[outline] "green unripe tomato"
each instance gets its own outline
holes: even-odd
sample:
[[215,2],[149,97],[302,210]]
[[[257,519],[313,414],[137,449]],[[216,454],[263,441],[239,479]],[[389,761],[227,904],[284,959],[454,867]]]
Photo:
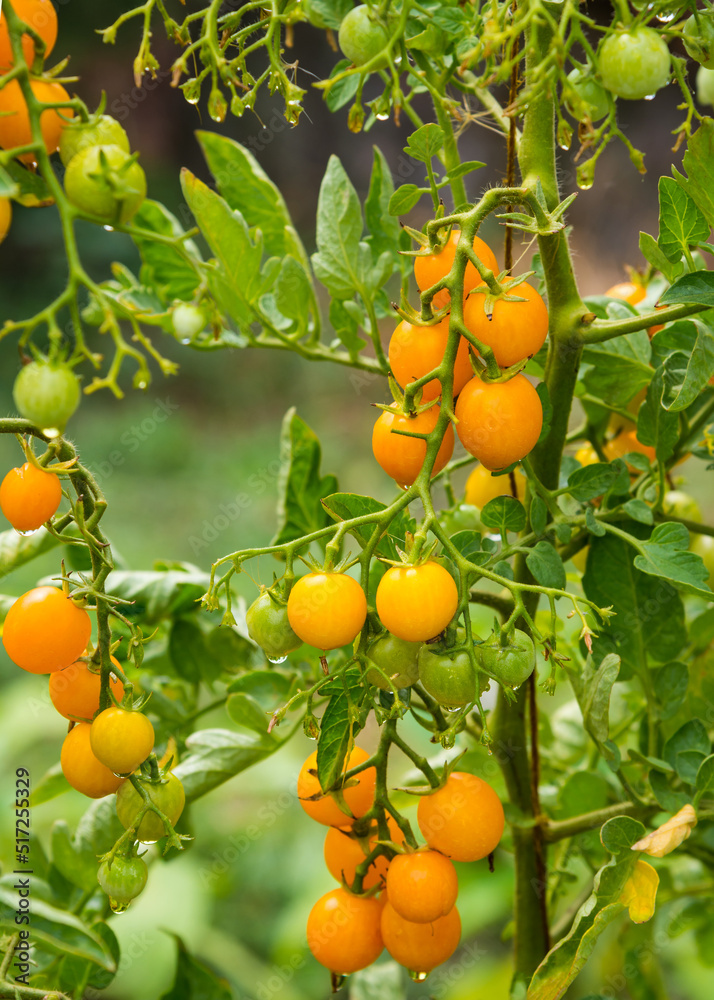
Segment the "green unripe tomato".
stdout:
[[59,154],[62,162],[66,167],[75,155],[87,148],[100,145],[115,145],[128,153],[130,149],[129,139],[123,127],[113,118],[107,115],[101,115],[87,122],[78,122],[62,129],[59,142]]
[[587,115],[593,123],[599,121],[609,113],[610,107],[607,93],[592,75],[577,67],[568,74],[567,79],[577,100],[573,101],[566,96],[565,105],[568,111],[576,120],[580,120]]
[[249,635],[254,642],[263,649],[267,658],[273,662],[282,662],[288,654],[296,650],[302,645],[302,641],[293,630],[289,624],[286,604],[280,604],[271,596],[268,590],[264,590],[246,611],[246,622]]
[[[349,11],[341,23],[338,32],[338,43],[344,55],[356,66],[361,66],[375,58],[385,48],[389,36],[384,26],[377,21],[366,4],[360,4]],[[384,57],[379,60],[374,69],[382,68],[388,64],[388,60]]]
[[198,306],[188,303],[179,303],[172,309],[171,314],[172,325],[175,336],[181,340],[190,340],[197,334],[203,330],[206,324],[206,317],[204,311]]
[[[172,824],[176,823],[181,815],[185,802],[185,793],[180,780],[172,773],[168,773],[161,782],[153,782],[140,778],[138,779],[151,800],[167,817]],[[143,807],[144,800],[128,779],[119,788],[116,795],[116,809],[119,820],[125,829],[129,829]],[[157,814],[151,810],[147,810],[139,825],[136,835],[137,840],[146,844],[154,843],[166,835],[164,824]]]
[[607,36],[600,45],[598,52],[598,69],[603,86],[619,97],[630,100],[639,100],[654,94],[668,83],[671,63],[667,44],[653,28],[640,27],[630,31],[621,31]]
[[686,492],[678,490],[671,490],[666,493],[663,500],[663,509],[664,513],[670,515],[697,522],[701,522],[701,510],[696,500]]
[[714,106],[714,69],[709,69],[700,65],[696,75],[696,91],[698,103]]
[[67,422],[79,405],[81,394],[79,383],[71,368],[61,364],[56,365],[46,361],[33,361],[22,369],[17,376],[13,389],[13,397],[18,411],[22,417],[31,421],[44,431],[56,434],[63,431]]
[[714,69],[714,21],[711,11],[700,11],[697,16],[691,15],[683,26],[683,40],[684,46],[689,56],[708,69]]
[[476,646],[476,653],[480,661],[482,670],[505,687],[518,688],[535,670],[536,658],[534,643],[530,636],[521,630],[515,629],[513,637],[509,645],[505,647],[501,646],[496,635],[490,643]]
[[[367,650],[367,655],[392,681],[395,688],[399,689],[411,687],[419,678],[419,673],[417,660],[422,643],[403,640],[387,632],[372,642]],[[369,668],[365,675],[368,682],[385,691],[393,690],[377,668]]]
[[452,535],[463,530],[468,530],[481,531],[482,527],[479,514],[479,509],[475,506],[464,503],[457,505],[454,509],[445,511],[439,516],[443,527],[447,534]]
[[118,912],[125,910],[133,899],[140,895],[145,887],[148,876],[148,870],[146,864],[142,858],[136,857],[127,858],[116,854],[110,865],[108,861],[103,861],[99,867],[97,877],[99,884],[110,900],[110,904],[113,911]]
[[90,146],[75,155],[68,164],[64,180],[65,191],[69,200],[79,209],[102,220],[106,223],[117,224],[127,223],[137,212],[144,200],[147,189],[146,178],[143,170],[122,147],[114,145]]
[[693,552],[701,557],[709,574],[708,585],[714,589],[714,538],[710,536],[697,534],[693,536],[690,546],[692,552]]
[[418,659],[419,679],[426,691],[441,705],[448,709],[458,709],[473,702],[476,697],[476,672],[467,652],[463,650],[454,653],[447,650],[440,644],[424,644],[420,650]]

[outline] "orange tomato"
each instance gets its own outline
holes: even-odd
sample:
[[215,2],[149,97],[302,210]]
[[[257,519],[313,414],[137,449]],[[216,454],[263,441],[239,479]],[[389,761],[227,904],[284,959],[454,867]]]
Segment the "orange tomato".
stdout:
[[313,907],[307,920],[307,940],[310,950],[319,963],[335,974],[349,974],[371,965],[381,954],[383,947],[380,924],[383,907],[377,899],[357,896],[340,887],[322,896]]
[[543,414],[540,399],[535,389],[525,376],[518,374],[505,383],[487,383],[476,377],[467,384],[456,403],[455,414],[458,420],[457,433],[466,450],[480,461],[489,470],[500,470],[527,456],[538,440],[542,426]]
[[10,198],[0,198],[0,243],[3,242],[10,228],[12,217],[12,204]]
[[[362,846],[364,842],[368,853],[372,851],[378,839],[377,824],[373,824],[374,832],[370,832],[368,839],[359,840],[352,835],[349,827],[332,827],[328,830],[324,844],[324,859],[329,872],[338,881],[344,881],[350,886],[354,881],[356,868],[364,862],[367,855]],[[390,864],[389,859],[384,855],[379,855],[369,867],[362,884],[364,891],[384,883]],[[387,817],[391,840],[396,843],[402,843],[404,839],[403,833],[392,818]]]
[[[408,416],[397,411],[396,406],[382,411],[373,428],[372,445],[374,456],[381,467],[399,485],[406,488],[415,481],[424,463],[427,447],[424,439],[405,436],[395,431],[407,431],[411,433],[430,434],[436,425],[440,412],[438,404],[413,416]],[[449,423],[436,456],[431,475],[435,475],[447,465],[453,452],[454,442],[453,426]]]
[[646,290],[642,285],[631,282],[620,282],[610,287],[604,295],[625,301],[634,306],[646,297]]
[[[441,252],[414,257],[414,271],[416,282],[420,292],[429,288],[449,273],[455,260],[456,248],[460,235],[460,230],[453,230]],[[477,235],[473,242],[473,250],[483,265],[495,273],[499,271],[497,260],[491,248]],[[474,265],[469,261],[466,266],[464,278],[464,296],[483,282]],[[432,303],[433,309],[441,309],[448,305],[450,298],[449,292],[443,288],[433,298]]]
[[61,767],[65,777],[72,787],[91,798],[100,798],[117,791],[124,779],[116,775],[96,758],[90,745],[90,724],[81,722],[69,732],[63,743],[61,753]]
[[455,905],[458,893],[458,880],[456,870],[452,862],[441,853],[426,848],[415,852],[395,856],[389,867],[386,884],[389,902],[397,913],[406,920],[417,923],[430,923],[449,913]]
[[[389,363],[392,373],[399,384],[404,388],[410,382],[420,378],[438,366],[442,361],[447,345],[449,330],[449,317],[431,326],[415,326],[404,320],[397,325],[389,344]],[[460,337],[453,373],[454,379],[453,393],[455,397],[474,374],[469,358],[469,343]],[[442,392],[441,384],[436,377],[422,387],[422,401],[427,402],[436,399]]]
[[4,623],[2,641],[8,655],[19,667],[33,673],[43,674],[63,669],[80,657],[90,638],[91,632],[91,621],[87,611],[79,607],[59,589],[54,587],[38,587],[25,593],[11,606]]
[[366,597],[359,583],[353,578],[343,573],[311,572],[296,581],[288,597],[287,614],[290,627],[302,641],[324,651],[340,647],[353,641],[364,625],[367,613]]
[[[297,789],[298,799],[302,807],[312,819],[324,825],[339,827],[346,827],[368,811],[373,803],[376,784],[376,771],[374,767],[367,768],[357,774],[353,783],[343,789],[342,794],[346,805],[352,815],[348,815],[342,810],[333,796],[322,791],[317,775],[317,753],[313,752],[304,763],[298,776]],[[368,759],[369,753],[355,745],[346,761],[343,769],[343,773],[359,765]]]
[[[91,721],[99,709],[101,681],[100,673],[92,671],[87,663],[79,660],[64,669],[53,672],[49,678],[49,690],[50,698],[56,710],[67,719],[74,721]],[[121,700],[124,692],[123,683],[110,673],[110,687],[117,700]],[[119,667],[118,661],[112,656],[112,661]]]
[[451,574],[437,562],[431,560],[419,565],[402,565],[390,567],[379,582],[376,594],[376,608],[382,622],[389,632],[401,639],[412,642],[426,641],[440,634],[451,621],[458,607],[458,588]]
[[[466,482],[464,503],[481,508],[491,500],[503,495],[512,496],[511,479],[510,475],[492,476],[490,471],[484,466],[479,464],[471,472]],[[524,499],[527,480],[521,469],[515,469],[515,478],[517,498],[520,500]]]
[[415,973],[427,973],[450,958],[458,946],[461,935],[461,923],[459,913],[456,907],[452,908],[449,913],[430,923],[418,923],[409,921],[400,916],[388,901],[382,911],[381,929],[384,945],[393,959],[406,968]]
[[91,724],[90,737],[91,747],[97,759],[115,773],[127,774],[135,770],[149,755],[153,749],[155,736],[153,726],[147,716],[138,711],[129,711],[113,706],[101,712]]
[[468,296],[464,305],[464,323],[471,333],[483,343],[491,348],[499,366],[508,367],[536,354],[545,341],[548,331],[549,321],[548,310],[540,294],[529,283],[523,282],[515,286],[510,283],[506,286],[507,294],[520,297],[526,301],[509,301],[497,298],[493,306],[493,313],[489,319],[484,310],[486,296],[481,293],[474,293]]
[[420,798],[417,815],[419,827],[429,846],[456,861],[475,861],[486,857],[495,850],[501,838],[505,823],[503,807],[496,793],[490,785],[477,776],[464,772],[453,771],[449,776],[445,784],[436,791]]
[[[14,78],[0,89],[0,147],[7,150],[26,145],[33,141],[28,111],[19,83]],[[50,154],[58,149],[60,134],[68,119],[74,115],[70,108],[60,109],[49,108],[41,113],[40,124],[43,139],[46,150]],[[36,99],[42,103],[61,103],[69,101],[69,95],[62,85],[55,82],[39,79],[31,79],[30,85]],[[31,153],[24,153],[18,158],[27,163],[32,163],[36,157]]]
[[609,461],[620,458],[629,452],[638,452],[648,457],[651,462],[656,461],[656,452],[655,448],[643,444],[638,440],[635,429],[626,429],[621,431],[611,440],[606,443],[603,448],[604,453]]
[[[58,29],[58,19],[53,3],[49,0],[5,0],[11,3],[13,9],[18,18],[28,25],[41,37],[45,44],[44,59],[48,57],[55,45]],[[5,71],[12,67],[14,63],[7,24],[7,19],[0,12],[0,70]],[[35,54],[35,42],[29,34],[22,34],[22,50],[25,61],[31,69]]]
[[58,476],[52,473],[42,471],[30,463],[25,463],[20,467],[11,469],[6,475],[0,485],[0,507],[4,515],[17,531],[30,531],[39,528],[55,514],[61,500],[62,492]]

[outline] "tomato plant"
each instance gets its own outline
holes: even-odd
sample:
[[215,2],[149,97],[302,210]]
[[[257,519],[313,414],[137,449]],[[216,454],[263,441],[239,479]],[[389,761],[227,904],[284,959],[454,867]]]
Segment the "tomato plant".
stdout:
[[[392,373],[401,386],[405,386],[410,382],[425,376],[442,362],[448,345],[449,323],[447,318],[435,324],[427,326],[415,326],[403,320],[399,323],[391,337],[389,345],[389,363]],[[469,358],[469,346],[467,340],[461,340],[458,347],[453,373],[453,392],[456,396],[473,375],[473,371]],[[437,398],[441,393],[441,385],[437,379],[433,379],[422,386],[422,401],[427,402]]]
[[[304,761],[298,777],[297,790],[298,800],[305,811],[315,822],[334,827],[342,827],[350,825],[354,818],[363,816],[372,805],[376,779],[374,768],[368,767],[358,773],[354,782],[351,779],[348,785],[338,781],[337,786],[334,790],[342,799],[332,794],[333,789],[323,790],[318,777],[317,764],[317,752],[315,751]],[[369,753],[358,747],[353,747],[343,767],[342,775],[350,769],[358,766],[368,759]]]
[[[78,660],[68,666],[49,675],[49,694],[53,705],[60,714],[71,721],[78,722],[90,722],[99,710],[102,678],[100,669],[93,669],[93,665],[82,660]],[[109,679],[110,688],[114,697],[120,702],[124,693],[123,683],[112,673]],[[119,662],[113,658],[113,662],[119,668]]]
[[598,51],[598,69],[603,85],[619,97],[631,100],[639,100],[654,94],[668,82],[670,73],[670,54],[666,43],[653,28],[640,27],[633,30],[613,34],[604,39]]
[[521,630],[516,629],[505,645],[501,644],[495,636],[493,641],[485,643],[477,647],[477,654],[480,666],[484,673],[498,681],[501,685],[513,688],[518,687],[528,679],[535,669],[536,659],[534,644],[530,636]]
[[[11,80],[0,89],[0,147],[6,150],[12,150],[29,145],[34,141],[26,101],[17,80]],[[71,108],[61,109],[49,108],[43,111],[40,118],[41,140],[47,153],[52,153],[57,150],[62,130],[72,115]],[[38,79],[29,81],[34,98],[41,104],[68,104],[70,99],[64,87],[58,83]],[[23,152],[18,156],[24,163],[32,163],[35,159],[35,152]]]
[[287,604],[287,617],[290,627],[300,640],[322,650],[328,650],[343,646],[353,640],[364,624],[367,612],[366,598],[362,589],[355,579],[343,573],[324,573],[312,572],[298,579],[290,592]]
[[[461,234],[459,230],[453,230],[446,241],[432,252],[419,254],[414,260],[414,275],[419,290],[424,292],[449,275],[456,257],[456,250]],[[491,248],[479,236],[474,236],[472,243],[473,251],[484,267],[495,272],[499,270],[496,257]],[[470,260],[466,265],[463,282],[464,294],[467,294],[482,283],[481,275]],[[432,300],[433,308],[442,309],[450,303],[450,295],[447,289],[443,289],[436,292]]]
[[276,662],[283,660],[302,645],[302,641],[289,624],[287,604],[280,602],[266,589],[250,606],[246,613],[246,625],[250,636],[265,653],[269,660]]
[[[43,58],[48,58],[56,42],[58,30],[58,18],[51,0],[17,0],[13,7],[18,17],[38,35],[44,44]],[[0,17],[0,70],[8,70],[14,63],[6,19]],[[28,65],[32,65],[35,57],[35,41],[29,33],[23,33],[21,41],[23,56]]]
[[386,58],[381,54],[388,42],[388,33],[384,26],[379,22],[377,13],[366,4],[361,4],[349,10],[340,23],[338,41],[340,48],[346,57],[357,66],[361,66],[374,60],[372,68],[379,69],[388,64]]
[[62,162],[66,166],[79,153],[91,147],[112,145],[129,154],[130,148],[129,140],[125,130],[117,120],[103,113],[88,121],[74,121],[63,129],[60,136],[58,151]]
[[389,690],[409,687],[419,680],[418,658],[422,643],[406,641],[387,632],[379,637],[368,647],[366,654],[370,663],[375,664],[367,669],[366,680],[384,690]]
[[389,901],[382,912],[381,929],[384,946],[392,957],[401,965],[415,973],[426,973],[447,960],[457,948],[461,934],[461,922],[458,910],[454,907],[445,915],[429,923],[419,923],[410,921],[399,915]]
[[491,311],[487,312],[487,300],[485,294],[473,293],[467,298],[464,308],[464,321],[468,329],[485,344],[492,348],[497,362],[501,367],[507,367],[536,354],[545,342],[548,330],[548,313],[545,303],[537,291],[525,281],[516,285],[509,283],[505,284],[505,296],[492,303]]
[[427,693],[447,709],[454,710],[473,703],[476,699],[476,675],[473,663],[466,650],[451,651],[440,643],[423,645],[418,658],[419,679]]

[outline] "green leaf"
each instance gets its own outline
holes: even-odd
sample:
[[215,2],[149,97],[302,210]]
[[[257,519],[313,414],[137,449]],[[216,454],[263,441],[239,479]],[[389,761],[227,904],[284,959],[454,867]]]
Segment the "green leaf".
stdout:
[[398,254],[401,229],[400,224],[390,215],[389,208],[394,192],[394,187],[390,170],[386,158],[378,147],[373,146],[373,164],[368,195],[364,203],[365,222],[370,234],[366,241],[371,248],[373,260],[377,260],[382,252],[388,252],[393,260],[395,269],[407,260]]
[[287,256],[282,260],[274,288],[274,297],[277,308],[283,316],[295,321],[296,331],[302,335],[319,328],[320,314],[312,281],[304,265],[293,256]]
[[[180,244],[184,251],[196,264],[186,260],[177,247],[148,238],[133,236],[134,241],[142,259],[141,282],[155,290],[165,304],[169,304],[175,299],[186,301],[193,299],[197,288],[203,279],[199,267],[202,261],[196,244],[191,240],[182,239]],[[182,237],[185,231],[177,218],[160,203],[146,198],[132,221],[133,226],[173,239]]]
[[226,709],[233,722],[238,726],[249,730],[261,735],[266,735],[268,730],[269,716],[265,713],[254,699],[247,694],[237,693],[229,696],[226,702]]
[[687,665],[679,661],[672,661],[653,672],[653,686],[654,694],[659,706],[659,717],[663,720],[669,719],[675,715],[684,702],[689,682],[689,674]]
[[584,502],[606,493],[617,479],[619,471],[614,465],[603,463],[594,463],[594,464],[575,469],[568,478],[568,491],[575,500]]
[[292,407],[284,416],[281,433],[281,463],[278,484],[277,534],[271,544],[279,545],[327,526],[331,520],[321,504],[322,498],[335,492],[338,482],[333,475],[320,475],[321,449],[317,436],[296,413]]
[[652,525],[654,521],[652,510],[644,501],[637,499],[633,499],[628,501],[623,505],[623,509],[631,519],[640,523],[648,525]]
[[62,544],[43,527],[28,535],[22,535],[13,529],[0,533],[0,577],[7,576],[16,569],[24,565],[48,551],[53,549]]
[[705,217],[710,228],[714,226],[714,121],[706,117],[700,127],[689,137],[683,159],[683,166],[688,176],[684,176],[673,168],[672,173],[680,187],[689,195]]
[[472,562],[479,564],[489,558],[488,554],[481,550],[481,534],[475,530],[465,529],[452,534],[450,541],[462,556]]
[[173,622],[169,638],[169,652],[171,660],[178,676],[192,684],[198,684],[204,677],[204,673],[210,666],[210,659],[205,639],[202,630],[194,620],[179,618]]
[[637,569],[654,577],[663,577],[680,591],[702,597],[706,600],[712,600],[712,593],[707,584],[709,573],[700,556],[688,550],[689,533],[683,525],[671,522],[656,526],[649,540],[641,543],[644,553],[636,556],[634,561]]
[[351,667],[334,680],[328,687],[331,697],[322,717],[317,752],[317,765],[318,779],[322,790],[326,791],[338,781],[344,770],[345,761],[354,741],[356,735],[362,727],[357,711],[358,707],[367,694],[361,680],[361,670],[357,667]]
[[34,783],[30,798],[30,802],[33,807],[44,803],[68,791],[71,787],[65,778],[61,768],[60,762],[56,762],[37,782]]
[[543,498],[536,494],[532,498],[530,506],[530,519],[532,528],[536,535],[544,534],[547,523],[548,517],[548,509]]
[[434,123],[430,123],[420,127],[408,137],[404,151],[414,159],[428,164],[431,159],[439,153],[444,143],[444,133],[440,126]]
[[173,985],[166,993],[162,994],[161,1000],[232,1000],[233,993],[227,980],[217,975],[204,963],[189,954],[182,940],[177,934],[172,934],[178,946],[176,969]]
[[540,540],[531,550],[526,557],[527,566],[538,584],[542,586],[560,589],[564,589],[566,584],[566,574],[562,560],[553,546],[548,541]]
[[610,701],[613,685],[617,681],[620,669],[620,658],[613,654],[609,654],[603,659],[595,672],[590,671],[589,677],[583,679],[584,698],[582,707],[585,727],[599,745],[603,745],[609,738],[609,717]]
[[645,764],[648,767],[665,774],[671,774],[675,773],[673,768],[667,762],[655,757],[648,756],[641,753],[637,750],[633,748],[628,748],[629,759]]
[[706,728],[700,719],[691,719],[682,725],[665,743],[662,756],[670,765],[677,769],[677,758],[683,752],[693,750],[698,751],[705,757],[711,754],[711,745]]
[[13,198],[19,191],[19,187],[17,183],[10,175],[5,167],[0,167],[0,197],[5,198]]
[[678,415],[665,409],[662,403],[668,381],[665,368],[661,366],[656,371],[647,391],[646,397],[638,412],[637,427],[637,438],[642,444],[655,447],[657,458],[665,462],[673,453],[679,434],[679,420]]
[[[306,251],[293,225],[289,211],[279,188],[271,181],[253,155],[241,144],[219,133],[199,130],[196,135],[219,191],[231,209],[239,211],[249,227],[261,229],[263,246],[268,256],[282,257],[289,255],[295,258],[306,273],[309,266]],[[284,129],[288,125],[282,117],[275,115]]]
[[489,501],[483,508],[481,512],[481,521],[484,526],[493,530],[505,538],[507,531],[520,532],[526,525],[526,511],[520,501],[513,497],[501,496]]
[[390,216],[397,216],[408,214],[415,206],[419,201],[423,193],[421,188],[415,184],[402,184],[393,194],[390,199],[388,206],[388,212]]
[[349,1000],[406,1000],[406,991],[405,980],[402,967],[392,960],[365,968],[350,977],[349,992]]
[[482,161],[470,160],[472,161],[463,161],[455,167],[447,171],[446,175],[451,181],[465,176],[487,165]]
[[341,22],[353,6],[351,0],[311,0],[310,8],[327,27],[335,29],[339,28]]
[[121,597],[134,603],[122,611],[131,617],[140,617],[148,623],[155,623],[166,617],[172,617],[196,608],[196,603],[206,591],[210,580],[209,575],[188,564],[185,572],[173,569],[165,571],[113,571],[107,582],[107,592],[114,596]]
[[[611,651],[621,656],[623,680],[644,665],[648,657],[664,664],[677,656],[686,639],[684,608],[676,590],[665,582],[643,573],[635,567],[634,550],[626,541],[608,534],[601,538],[592,538],[583,584],[586,596],[600,607],[611,606],[616,614],[593,641],[593,649],[598,660]],[[638,538],[649,530],[644,526],[632,522],[627,529]]]
[[652,364],[656,368],[663,364],[667,365],[668,358],[676,352],[683,354],[687,360],[685,365],[679,365],[683,371],[683,379],[680,387],[675,387],[673,371],[667,374],[664,405],[669,409],[677,410],[686,409],[708,383],[714,371],[714,332],[711,325],[712,313],[708,311],[696,319],[676,321],[657,333],[652,339]]
[[622,408],[642,389],[649,384],[652,377],[650,362],[651,352],[648,335],[644,329],[625,337],[615,338],[602,345],[592,345],[586,348],[583,354],[583,361],[595,366],[583,374],[583,381],[589,393],[602,400],[607,404]]
[[594,511],[592,507],[587,507],[585,513],[586,526],[590,534],[600,537],[604,536],[606,533],[605,525],[596,519]]
[[97,885],[97,873],[98,865],[97,856],[86,842],[78,843],[73,839],[68,825],[63,819],[56,820],[52,828],[51,840],[52,848],[52,862],[65,878],[76,887],[85,891],[94,889]]
[[279,741],[271,739],[266,733],[263,737],[221,729],[208,729],[195,732],[188,737],[186,745],[189,752],[173,770],[184,786],[187,800],[195,800],[254,764],[271,755],[280,745]]
[[659,219],[660,229],[658,243],[665,256],[673,263],[677,263],[690,247],[708,239],[711,227],[693,200],[673,178],[662,176],[659,180]]
[[676,755],[675,768],[680,778],[686,783],[692,785],[696,784],[697,776],[700,766],[706,758],[707,754],[699,750],[691,749],[680,752]]
[[[377,514],[386,509],[385,505],[371,497],[348,493],[335,493],[323,498],[322,505],[334,520],[345,520],[369,514]],[[396,561],[399,557],[397,547],[404,548],[407,532],[414,531],[416,526],[414,521],[403,509],[390,522],[385,534],[378,543],[376,551]],[[351,533],[363,548],[369,542],[374,530],[374,524],[366,524],[353,529]]]
[[26,168],[15,159],[5,163],[3,168],[11,183],[16,185],[16,190],[13,196],[19,203],[28,207],[34,207],[42,205],[50,205],[54,203],[54,198],[47,183],[40,173]]
[[368,245],[362,241],[363,225],[361,207],[355,190],[338,158],[332,154],[322,181],[318,200],[316,242],[318,248],[312,259],[315,274],[332,295],[339,299],[346,299],[367,287],[372,265],[372,258]]
[[536,387],[536,391],[540,399],[543,415],[543,421],[538,440],[539,443],[544,440],[549,435],[552,420],[553,410],[552,404],[550,398],[548,387],[545,381],[540,381]]
[[[353,73],[331,85],[325,99],[328,109],[332,112],[337,111],[351,101],[358,92],[361,78],[358,73]],[[349,68],[352,64],[349,59],[342,59],[332,68],[329,79],[333,78]]]
[[698,770],[696,777],[696,788],[697,792],[707,792],[714,787],[714,754],[709,754],[702,762]]
[[620,896],[637,863],[637,854],[629,848],[646,833],[644,825],[628,817],[618,817],[608,821],[601,830],[601,840],[604,846],[613,856],[607,864],[596,873],[591,896],[578,910],[569,933],[552,948],[535,971],[527,993],[528,1000],[559,1000],[589,959],[600,935],[624,910]]
[[669,282],[674,280],[676,269],[661,250],[656,240],[650,235],[644,232],[640,232],[639,239],[639,247],[640,251],[645,258],[653,267],[661,272]]
[[698,271],[685,274],[679,278],[664,292],[659,301],[660,305],[685,304],[696,304],[714,306],[714,273],[707,271]]
[[648,778],[654,797],[663,810],[673,813],[677,812],[685,805],[691,801],[691,797],[683,792],[673,790],[670,786],[670,776],[656,769],[649,772]]

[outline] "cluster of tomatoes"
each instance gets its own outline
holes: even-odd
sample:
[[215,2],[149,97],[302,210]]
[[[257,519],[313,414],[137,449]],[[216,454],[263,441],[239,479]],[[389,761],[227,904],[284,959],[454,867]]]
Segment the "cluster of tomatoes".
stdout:
[[[70,786],[92,799],[117,792],[117,816],[126,830],[133,826],[144,806],[144,797],[126,777],[139,769],[154,749],[154,728],[146,715],[134,709],[119,677],[109,674],[109,687],[114,703],[100,711],[101,673],[88,649],[92,631],[91,615],[64,590],[53,586],[40,586],[29,591],[13,602],[2,628],[2,641],[7,654],[16,665],[32,674],[49,674],[49,695],[54,708],[71,724],[61,749],[61,769]],[[15,529],[22,532],[36,530],[55,516],[63,494],[58,475],[28,461],[23,466],[11,469],[0,484],[0,508]],[[123,908],[145,887],[146,863],[136,856],[133,841],[127,854],[119,854],[101,864],[97,878],[117,910]],[[175,824],[184,806],[184,791],[178,778],[170,773],[152,777],[140,771],[134,778],[153,804]],[[154,811],[146,810],[136,830],[136,841],[152,844],[166,834],[163,821]],[[123,674],[117,660],[112,657],[118,673]]]
[[[475,374],[471,361],[472,353],[468,340],[460,336],[453,369],[453,394],[457,399],[455,410],[457,434],[465,448],[489,470],[503,469],[525,457],[537,442],[542,426],[543,414],[540,399],[532,384],[521,374],[500,382],[487,382]],[[490,347],[499,366],[508,368],[531,357],[544,345],[548,330],[548,312],[542,297],[529,283],[505,281],[504,294],[494,300],[483,291],[476,291],[483,279],[470,260],[465,269],[463,315],[465,328],[484,345]],[[400,486],[407,487],[415,481],[426,457],[426,436],[434,430],[440,414],[441,381],[434,377],[421,388],[421,405],[408,411],[396,404],[386,407],[374,425],[372,441],[373,453],[381,466]],[[389,365],[395,379],[403,388],[441,365],[448,344],[450,313],[429,326],[417,326],[402,319],[394,331],[389,346]],[[453,230],[443,247],[432,253],[416,256],[414,269],[417,286],[425,292],[450,274],[461,232]],[[454,445],[454,431],[448,424],[431,472],[436,475],[450,460]],[[473,251],[486,269],[498,273],[497,259],[486,243],[475,236]],[[438,290],[431,301],[434,309],[446,310],[451,297],[446,289]]]
[[[354,747],[345,765],[345,771],[362,767],[341,789],[341,804],[331,795],[322,793],[317,776],[316,752],[310,755],[300,771],[297,790],[300,804],[312,819],[329,827],[324,844],[325,865],[341,886],[323,895],[312,908],[307,923],[307,942],[315,958],[336,976],[352,973],[373,963],[385,947],[392,958],[420,979],[455,953],[461,937],[461,920],[457,909],[458,879],[454,862],[473,862],[487,857],[496,849],[505,827],[502,804],[491,786],[474,774],[453,771],[439,788],[420,798],[417,819],[426,844],[420,847],[408,846],[404,830],[392,816],[383,813],[387,838],[380,840],[375,803],[376,772],[363,748]],[[362,877],[359,891],[352,891],[358,871]]]
[[[68,200],[81,211],[103,222],[115,225],[128,222],[138,210],[146,196],[146,176],[130,151],[129,141],[125,131],[116,120],[106,115],[97,115],[85,121],[76,120],[67,90],[50,75],[34,76],[35,64],[40,55],[36,50],[34,37],[27,32],[22,35],[23,56],[32,73],[28,84],[37,101],[48,106],[40,115],[40,125],[44,147],[49,155],[58,151],[65,168],[64,187]],[[17,150],[17,159],[31,167],[36,159],[31,124],[26,100],[19,80],[13,77],[0,88],[0,149]],[[44,42],[43,60],[49,55],[55,45],[58,29],[57,15],[51,0],[6,0],[22,22]],[[13,68],[13,56],[6,19],[0,15],[0,76]],[[5,237],[11,223],[11,204],[9,198],[0,199],[0,241]]]

